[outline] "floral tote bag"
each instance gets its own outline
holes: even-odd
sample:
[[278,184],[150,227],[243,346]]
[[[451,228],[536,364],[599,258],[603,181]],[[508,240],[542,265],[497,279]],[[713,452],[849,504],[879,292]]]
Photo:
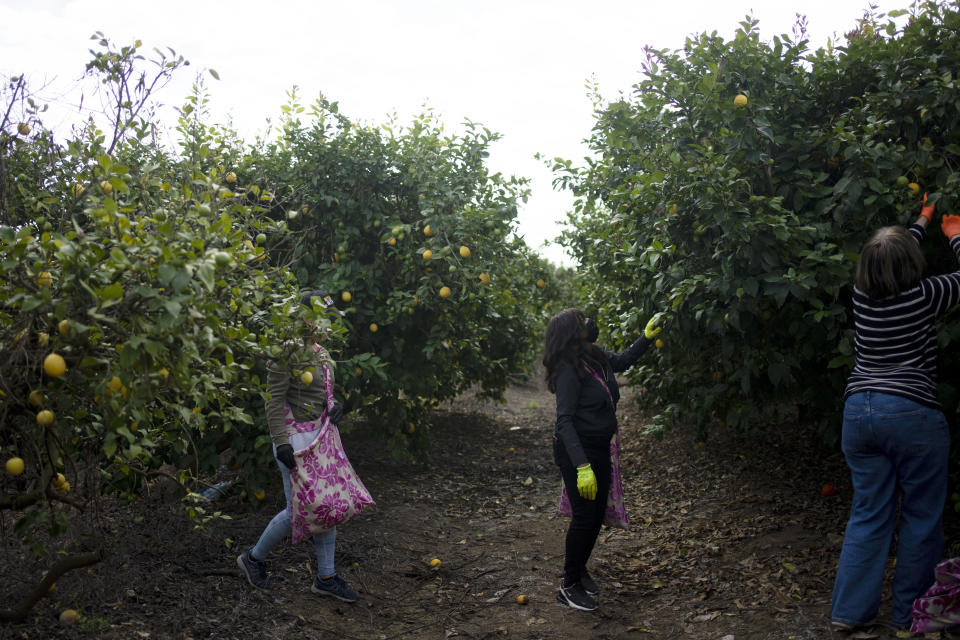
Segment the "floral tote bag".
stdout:
[[[320,425],[320,431],[314,440],[304,448],[294,453],[298,465],[290,471],[292,542],[296,543],[317,533],[324,532],[348,521],[361,512],[364,508],[375,505],[371,495],[355,472],[343,449],[338,429],[325,411],[317,421]],[[329,408],[333,401],[332,376],[328,363],[323,362],[323,375]]]

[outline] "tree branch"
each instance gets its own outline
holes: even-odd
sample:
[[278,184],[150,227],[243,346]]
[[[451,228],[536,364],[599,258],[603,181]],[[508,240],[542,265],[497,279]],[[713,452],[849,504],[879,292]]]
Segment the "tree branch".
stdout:
[[38,601],[49,592],[51,587],[59,577],[71,570],[88,566],[100,562],[103,558],[103,552],[101,548],[100,550],[64,556],[50,569],[36,586],[12,609],[0,609],[0,622],[18,622],[23,620]]

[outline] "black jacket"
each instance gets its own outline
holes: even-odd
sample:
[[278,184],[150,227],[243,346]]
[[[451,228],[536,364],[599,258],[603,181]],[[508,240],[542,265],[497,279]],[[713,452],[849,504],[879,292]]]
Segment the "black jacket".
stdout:
[[642,336],[620,355],[604,351],[608,362],[606,368],[591,360],[586,361],[605,381],[610,392],[609,396],[599,381],[588,372],[581,378],[572,364],[566,363],[559,368],[555,379],[557,416],[555,433],[575,467],[589,462],[583,449],[602,450],[608,447],[611,439],[617,428],[615,409],[620,396],[618,384],[614,374],[628,369],[647,349],[651,341]]

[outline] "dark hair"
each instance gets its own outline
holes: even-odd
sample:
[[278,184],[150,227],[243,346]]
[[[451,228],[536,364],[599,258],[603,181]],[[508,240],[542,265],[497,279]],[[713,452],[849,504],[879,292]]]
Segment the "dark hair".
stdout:
[[545,335],[545,348],[542,362],[546,369],[545,378],[550,393],[556,392],[556,376],[564,362],[573,365],[577,373],[581,378],[586,372],[583,361],[584,356],[597,360],[601,365],[606,366],[606,358],[602,350],[583,339],[587,317],[579,310],[572,308],[557,313],[549,320]]
[[908,230],[901,226],[887,226],[876,230],[867,240],[862,248],[855,275],[855,286],[870,298],[876,300],[882,299],[897,295],[916,286],[922,276],[925,264],[925,260],[916,240]]

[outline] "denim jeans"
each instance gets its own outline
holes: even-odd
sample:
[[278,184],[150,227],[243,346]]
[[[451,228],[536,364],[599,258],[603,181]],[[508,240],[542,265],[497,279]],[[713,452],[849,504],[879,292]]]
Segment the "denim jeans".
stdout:
[[902,493],[896,565],[892,585],[893,604],[892,619],[895,625],[910,625],[912,602],[934,583],[934,567],[940,561],[944,545],[942,514],[946,498],[950,434],[943,412],[898,396],[874,392],[862,392],[849,397],[845,405],[842,435],[842,449],[851,472],[854,494],[833,592],[831,620],[854,625],[867,623],[878,616],[885,565],[896,527],[895,517],[898,497]]
[[[292,533],[291,516],[291,486],[289,469],[281,462],[277,460],[281,473],[286,502],[286,509],[276,514],[264,530],[251,552],[254,557],[259,560],[265,560],[270,552],[284,539],[290,537]],[[315,534],[313,538],[317,559],[317,570],[319,576],[329,576],[335,574],[334,556],[335,552],[336,527],[326,532]]]

